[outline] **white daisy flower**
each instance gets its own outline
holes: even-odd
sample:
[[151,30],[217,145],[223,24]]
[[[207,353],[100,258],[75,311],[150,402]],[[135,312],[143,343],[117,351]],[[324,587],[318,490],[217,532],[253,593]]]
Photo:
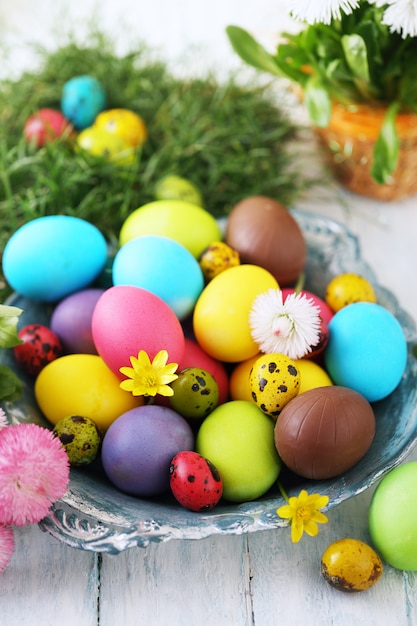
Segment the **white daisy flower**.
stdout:
[[319,307],[315,305],[313,300],[302,294],[291,293],[283,302],[282,291],[278,289],[271,289],[259,295],[255,300],[250,311],[249,320],[252,337],[262,353],[281,353],[292,359],[298,359],[304,357],[319,342],[321,322]]
[[391,32],[398,32],[404,39],[408,36],[414,37],[417,36],[417,0],[386,0],[384,4],[389,5],[384,14],[383,23],[390,27]]
[[332,19],[340,19],[342,12],[349,15],[353,9],[358,8],[359,4],[359,0],[287,0],[287,4],[289,12],[292,16],[298,19],[303,20],[310,24],[318,22],[329,24]]

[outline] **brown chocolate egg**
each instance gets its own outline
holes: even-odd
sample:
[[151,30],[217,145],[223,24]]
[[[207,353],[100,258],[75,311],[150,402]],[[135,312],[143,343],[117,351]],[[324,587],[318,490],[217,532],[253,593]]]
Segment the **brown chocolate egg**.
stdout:
[[268,270],[276,279],[281,287],[293,284],[303,270],[306,261],[307,251],[305,240],[300,227],[288,209],[275,200],[264,196],[252,196],[241,201],[233,208],[228,220],[225,238],[226,243],[238,252],[242,263],[248,263],[260,266]]
[[284,464],[296,474],[309,479],[328,479],[342,474],[354,466],[367,453],[375,434],[375,415],[369,402],[359,393],[349,388],[333,385],[335,386],[320,387],[309,390],[292,399],[283,409],[276,423],[274,431],[276,449]]

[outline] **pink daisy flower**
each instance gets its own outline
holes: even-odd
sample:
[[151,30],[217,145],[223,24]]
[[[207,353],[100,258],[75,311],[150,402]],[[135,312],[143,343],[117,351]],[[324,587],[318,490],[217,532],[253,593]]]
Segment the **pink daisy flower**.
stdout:
[[4,572],[10,561],[14,550],[14,536],[12,528],[7,526],[0,526],[0,573]]
[[52,504],[64,495],[69,481],[69,463],[67,454],[59,439],[50,430],[34,424],[16,424],[0,430],[0,524],[5,526],[12,525],[21,526],[38,522],[47,515]]

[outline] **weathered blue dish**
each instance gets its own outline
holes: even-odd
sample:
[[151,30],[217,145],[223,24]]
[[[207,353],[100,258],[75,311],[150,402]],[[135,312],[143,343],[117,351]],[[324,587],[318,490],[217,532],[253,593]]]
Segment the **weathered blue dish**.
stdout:
[[[40,524],[41,528],[72,547],[86,550],[116,553],[135,546],[143,547],[152,542],[160,542],[172,539],[201,539],[214,534],[238,534],[287,526],[287,521],[277,517],[276,509],[285,502],[277,489],[273,489],[261,499],[237,505],[222,503],[210,512],[194,513],[181,507],[172,499],[145,500],[128,496],[115,489],[97,469],[71,470],[70,485],[65,496],[55,504],[49,515]],[[301,488],[329,496],[329,509],[365,490],[405,459],[417,441],[417,360],[413,354],[413,346],[417,339],[416,324],[400,306],[393,294],[378,284],[372,271],[362,259],[358,241],[344,226],[327,218],[294,209],[293,214],[302,228],[308,247],[308,258],[305,288],[322,296],[325,286],[334,275],[347,271],[360,273],[373,283],[379,302],[393,313],[402,325],[408,344],[408,364],[400,385],[389,397],[373,405],[377,423],[376,436],[366,456],[353,468],[341,477],[323,481],[312,481],[283,475],[282,479],[290,494],[297,494]],[[24,395],[19,402],[4,406],[11,422],[32,422],[49,426],[34,402],[32,381],[25,381]],[[15,294],[9,302],[25,310],[20,323],[48,323],[52,307],[32,303]],[[4,351],[0,360],[15,368],[11,351]]]

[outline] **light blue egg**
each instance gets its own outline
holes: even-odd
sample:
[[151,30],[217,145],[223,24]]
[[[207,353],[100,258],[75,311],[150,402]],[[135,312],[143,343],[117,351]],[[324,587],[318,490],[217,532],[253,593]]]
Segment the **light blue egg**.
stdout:
[[325,364],[329,374],[335,384],[351,388],[362,394],[370,402],[381,400],[390,394],[400,382],[406,366],[407,358],[407,343],[400,323],[390,312],[379,304],[364,302],[358,302],[344,307],[334,315],[329,324],[329,341],[324,354]]
[[91,126],[99,113],[104,110],[106,103],[106,95],[103,85],[96,78],[86,75],[75,77],[66,82],[63,88],[61,102],[61,107],[63,115],[78,129],[83,129]]
[[101,232],[92,224],[77,217],[61,215],[55,215],[38,218],[26,223],[11,236],[5,247],[3,257],[3,272],[7,282],[15,291],[32,300],[44,302],[55,302],[70,294],[91,284],[104,268],[107,258],[107,243]]
[[127,285],[140,287],[152,292],[166,302],[173,310],[180,320],[185,319],[191,312],[204,286],[204,277],[198,262],[192,254],[181,244],[167,237],[156,235],[144,235],[131,240],[121,247],[114,259],[112,275],[114,285]]

